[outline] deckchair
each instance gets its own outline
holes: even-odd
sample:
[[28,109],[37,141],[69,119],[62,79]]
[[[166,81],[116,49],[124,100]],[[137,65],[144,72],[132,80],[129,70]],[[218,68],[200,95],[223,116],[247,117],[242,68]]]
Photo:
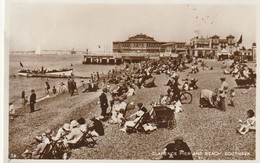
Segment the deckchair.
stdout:
[[150,114],[147,112],[143,114],[133,127],[129,126],[127,126],[127,133],[140,132],[145,132],[144,127],[143,129],[143,125],[147,123],[150,117]]
[[83,134],[79,140],[78,139],[77,143],[73,144],[70,144],[70,147],[73,148],[77,148],[83,146],[94,147],[97,143],[96,141],[90,133],[89,135],[89,130],[85,131],[87,132],[83,132]]

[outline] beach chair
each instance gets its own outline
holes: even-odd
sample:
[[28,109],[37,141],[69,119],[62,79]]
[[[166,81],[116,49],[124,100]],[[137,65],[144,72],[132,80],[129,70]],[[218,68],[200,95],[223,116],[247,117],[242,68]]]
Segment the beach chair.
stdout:
[[53,159],[54,157],[53,153],[52,152],[52,146],[53,148],[52,143],[48,144],[47,143],[42,153],[40,154],[39,159]]
[[84,131],[82,136],[78,141],[78,142],[74,144],[70,144],[70,147],[73,148],[77,148],[83,146],[91,147],[91,148],[95,146],[97,143],[97,139],[96,141],[90,133],[89,135],[89,131],[88,129],[85,133]]
[[127,131],[126,129],[127,133],[141,132],[145,132],[144,127],[143,129],[143,125],[149,122],[150,116],[149,112],[145,112],[147,113],[144,113],[141,117],[136,123],[133,127],[129,126],[127,126]]

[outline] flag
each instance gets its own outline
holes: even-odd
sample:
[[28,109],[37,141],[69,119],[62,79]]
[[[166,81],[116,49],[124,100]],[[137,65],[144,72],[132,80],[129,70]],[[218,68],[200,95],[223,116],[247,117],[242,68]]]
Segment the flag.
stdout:
[[21,61],[20,62],[20,66],[23,67],[24,67]]
[[100,44],[99,46],[98,44],[98,48],[101,48]]
[[238,42],[237,43],[237,44],[241,44],[242,42],[242,34]]

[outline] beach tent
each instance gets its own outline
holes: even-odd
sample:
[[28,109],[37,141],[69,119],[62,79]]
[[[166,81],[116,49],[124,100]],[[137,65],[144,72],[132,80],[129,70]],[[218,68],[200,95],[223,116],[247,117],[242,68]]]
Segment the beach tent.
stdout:
[[217,55],[219,59],[219,60],[228,59],[231,55],[231,53],[225,49],[222,49],[221,51],[217,53]]
[[223,55],[226,56],[230,56],[232,54],[230,52],[225,49],[223,49],[219,52],[218,53],[217,55],[219,56]]

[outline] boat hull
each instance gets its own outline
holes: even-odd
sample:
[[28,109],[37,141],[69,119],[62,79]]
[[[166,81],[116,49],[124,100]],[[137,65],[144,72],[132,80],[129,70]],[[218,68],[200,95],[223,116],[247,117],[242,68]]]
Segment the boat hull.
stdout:
[[18,72],[19,77],[20,76],[29,77],[42,77],[57,78],[66,78],[72,76],[73,72],[73,70],[70,70],[66,71],[54,72],[38,73],[34,73]]

